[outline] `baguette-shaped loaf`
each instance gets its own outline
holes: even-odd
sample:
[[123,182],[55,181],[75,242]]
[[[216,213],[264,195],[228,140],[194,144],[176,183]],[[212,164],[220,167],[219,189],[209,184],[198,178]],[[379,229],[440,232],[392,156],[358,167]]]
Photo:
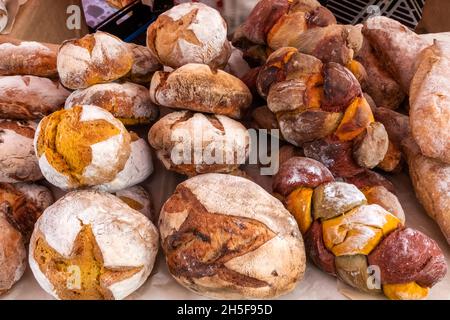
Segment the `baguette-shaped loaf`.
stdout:
[[418,64],[419,66],[411,84],[410,95],[410,119],[412,135],[420,148],[423,155],[450,164],[450,58],[449,54],[450,50],[450,42],[436,41],[432,46],[423,51]]
[[15,75],[32,75],[36,76],[56,78],[58,74],[56,66],[57,54],[55,50],[44,44],[36,42],[21,41],[9,38],[6,39],[0,38],[0,76]]
[[70,93],[59,82],[35,76],[5,76],[0,78],[0,118],[27,120],[39,119],[59,109],[63,106],[66,99]]

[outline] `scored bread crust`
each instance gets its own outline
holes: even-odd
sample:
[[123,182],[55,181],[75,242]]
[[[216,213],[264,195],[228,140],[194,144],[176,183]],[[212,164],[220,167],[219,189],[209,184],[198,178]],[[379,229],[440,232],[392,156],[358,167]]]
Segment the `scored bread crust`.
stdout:
[[108,82],[116,80],[124,76],[131,70],[133,62],[133,55],[129,46],[128,46],[118,38],[105,32],[95,32],[97,33],[87,35],[81,39],[69,40],[65,41],[61,46],[58,53],[57,66],[61,82],[65,87],[72,89],[82,89],[95,84]]
[[208,65],[192,64],[185,65],[171,73],[157,71],[153,76],[150,88],[150,97],[155,104],[177,109],[185,109],[194,111],[224,115],[237,119],[242,118],[252,101],[252,96],[246,85],[239,79],[221,70],[213,71]]
[[[58,187],[66,190],[86,186],[92,186],[109,182],[116,178],[116,175],[123,170],[130,156],[131,150],[130,135],[122,123],[105,110],[96,106],[90,105],[79,106],[81,110],[79,122],[81,123],[98,120],[104,120],[119,130],[118,134],[100,142],[90,145],[92,157],[91,162],[84,169],[81,176],[81,182],[71,178],[69,174],[65,174],[57,170],[51,163],[47,157],[45,150],[40,155],[38,145],[41,140],[46,143],[47,137],[41,137],[43,133],[41,129],[46,118],[40,122],[36,131],[34,142],[35,152],[39,159],[39,166],[44,176],[49,182]],[[71,110],[66,111],[71,113]]]
[[[268,239],[248,252],[234,251],[230,248],[223,248],[217,260],[222,259],[224,263],[220,272],[202,275],[196,274],[199,269],[177,274],[179,265],[170,265],[172,274],[178,282],[194,292],[216,298],[236,299],[241,298],[272,298],[290,292],[302,278],[305,270],[305,257],[303,241],[294,219],[278,200],[256,184],[245,178],[221,174],[206,174],[189,179],[178,186],[174,195],[166,202],[161,211],[159,224],[162,244],[167,258],[172,260],[171,242],[184,234],[178,234],[190,217],[197,214],[209,216],[211,225],[215,220],[227,222],[233,220],[232,225],[242,225],[239,231],[227,232],[229,236],[239,239],[239,234],[243,233],[241,241],[226,244],[226,246],[238,246],[253,245],[246,242],[247,237],[243,235],[247,232],[249,237],[256,232],[268,233]],[[221,224],[210,229],[211,233],[201,235],[202,228],[207,230],[209,223],[200,218],[193,222],[201,237],[211,237],[209,244],[214,247],[216,239],[220,242]],[[220,276],[221,271],[225,273],[230,272],[235,275],[232,279]],[[213,269],[215,258],[211,258],[209,263]],[[197,261],[187,261],[188,264],[196,265]],[[182,241],[176,242],[182,246],[188,244]],[[206,251],[205,256],[215,253]],[[233,255],[227,262],[227,255]],[[259,285],[251,285],[252,281]]]
[[[148,137],[151,146],[156,149],[158,158],[163,162],[167,169],[176,171],[190,176],[202,173],[215,172],[231,172],[244,163],[248,156],[249,152],[250,137],[246,128],[240,123],[225,116],[217,115],[206,115],[199,113],[194,113],[187,111],[172,112],[161,119],[150,129]],[[220,152],[223,160],[232,159],[235,160],[223,163],[206,163],[204,157],[198,163],[194,163],[195,157],[194,152],[201,152],[202,157],[208,148],[209,154],[218,155]],[[189,147],[191,152],[190,163],[177,163],[172,160],[172,153],[177,156],[182,152],[184,156],[184,147]]]
[[8,119],[31,120],[35,120],[43,117],[63,107],[64,103],[70,92],[65,89],[58,81],[53,81],[49,79],[33,76],[6,76],[0,77],[0,117]]
[[210,65],[212,67],[221,67],[226,65],[231,53],[231,47],[227,38],[227,24],[218,11],[202,3],[182,3],[161,14],[158,18],[149,28],[147,32],[147,45],[160,62],[165,65],[173,68],[177,68],[189,63],[197,63]]
[[112,113],[115,117],[120,119],[125,125],[142,124],[147,124],[157,118],[158,110],[156,106],[151,102],[148,89],[143,86],[128,82],[121,84],[117,83],[97,84],[85,89],[74,91],[67,99],[65,103],[65,108],[68,109],[76,105],[94,105],[103,108]]
[[448,80],[450,76],[450,59],[447,55],[450,50],[450,42],[435,41],[434,45],[426,49],[421,55],[418,69],[411,83],[410,96],[410,121],[412,134],[424,155],[441,161],[450,164],[450,85]]
[[127,204],[111,194],[90,190],[70,192],[46,210],[36,224],[30,244],[29,259],[31,268],[38,282],[44,290],[55,297],[59,298],[54,286],[49,280],[47,275],[41,269],[34,256],[37,239],[43,239],[53,249],[64,257],[70,257],[74,247],[76,238],[82,229],[82,225],[89,225],[92,231],[101,254],[103,265],[107,268],[120,270],[120,268],[141,267],[140,271],[131,277],[123,279],[115,279],[107,288],[115,299],[123,299],[136,290],[146,281],[153,267],[158,249],[158,233],[156,227],[141,213],[130,208]]
[[0,119],[0,182],[14,183],[24,181],[36,181],[42,179],[42,174],[40,170],[33,146],[33,141],[37,123],[30,121],[13,121]]

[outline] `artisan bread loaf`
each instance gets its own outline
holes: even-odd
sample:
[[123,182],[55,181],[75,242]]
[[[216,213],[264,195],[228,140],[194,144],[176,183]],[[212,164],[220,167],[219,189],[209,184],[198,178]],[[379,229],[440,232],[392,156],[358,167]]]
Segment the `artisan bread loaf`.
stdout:
[[240,123],[225,116],[217,115],[206,115],[199,113],[193,113],[189,111],[181,111],[168,114],[157,122],[150,130],[148,136],[150,144],[156,151],[158,157],[167,169],[191,176],[199,174],[215,172],[229,173],[235,170],[248,159],[250,144],[250,138],[247,129]]
[[[385,207],[389,207],[387,200],[381,193],[376,197],[370,196],[370,202],[356,186],[343,182],[333,181],[331,174],[321,163],[307,158],[296,157],[284,162],[274,180],[274,192],[280,195],[288,209],[295,218],[305,238],[305,245],[312,261],[324,271],[338,277],[347,284],[368,293],[378,293],[382,291],[390,299],[425,299],[430,289],[445,276],[447,269],[444,254],[435,241],[419,231],[403,227],[401,220],[405,216],[398,212],[399,218],[377,203],[382,203]],[[371,272],[368,266],[377,266],[380,272],[376,279],[370,278]]]
[[260,298],[272,298],[291,292],[303,277],[305,269],[305,259],[303,242],[295,222],[279,201],[256,184],[245,178],[220,174],[205,174],[190,179],[180,184],[162,208],[159,222],[162,245],[169,270],[176,280],[182,285],[196,293],[211,297],[225,299]]
[[202,3],[183,3],[172,8],[160,15],[156,21],[148,28],[147,35],[147,45],[158,60],[163,64],[173,68],[177,68],[190,63],[196,63],[207,64],[214,68],[220,67],[224,67],[227,63],[231,53],[231,47],[227,37],[227,27],[226,23],[218,11]]
[[423,155],[450,164],[450,84],[449,80],[450,76],[450,42],[436,41],[432,46],[424,50],[418,62],[418,69],[412,81],[410,91],[410,116],[411,132]]
[[8,38],[6,41],[0,40],[0,76],[11,75],[31,75],[45,77],[56,78],[58,74],[56,66],[57,56],[56,51],[41,43],[28,41],[21,41]]
[[110,194],[88,190],[69,193],[45,210],[35,227],[30,244],[29,257],[30,266],[37,281],[46,292],[59,299],[123,299],[139,288],[146,281],[153,267],[158,249],[158,233],[156,227],[144,215],[128,206],[125,202]]
[[57,61],[57,67],[61,82],[66,87],[72,89],[82,89],[95,84],[108,82],[116,80],[126,75],[131,70],[133,63],[133,53],[129,46],[128,46],[118,38],[105,32],[97,32],[93,34],[89,34],[80,39],[64,41],[59,50]]
[[132,208],[140,212],[150,219],[153,223],[157,223],[157,216],[154,210],[153,211],[153,206],[150,193],[143,187],[138,185],[120,190],[113,194],[126,203]]
[[42,174],[40,170],[33,146],[33,141],[37,124],[30,121],[17,121],[0,119],[0,182],[4,182],[13,183],[25,181],[36,181],[43,178]]
[[63,107],[64,103],[70,92],[65,89],[59,82],[45,78],[33,76],[4,76],[0,78],[0,118],[24,120],[34,120],[39,119]]
[[108,111],[115,117],[122,121],[126,125],[148,124],[158,117],[158,108],[151,102],[148,89],[143,86],[128,82],[123,83],[111,83],[94,85],[88,88],[75,91],[66,99],[65,108],[67,109],[77,105],[94,105],[102,108]]
[[252,101],[252,96],[246,85],[239,79],[221,70],[213,71],[209,66],[201,64],[187,64],[171,73],[158,71],[154,75],[151,83],[150,92],[150,97],[154,103],[167,107],[223,115],[238,119],[242,118]]

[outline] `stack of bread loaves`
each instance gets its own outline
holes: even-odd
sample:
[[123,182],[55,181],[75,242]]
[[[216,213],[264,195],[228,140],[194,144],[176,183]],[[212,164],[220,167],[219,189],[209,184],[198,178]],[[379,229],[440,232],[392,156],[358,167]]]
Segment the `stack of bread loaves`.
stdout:
[[161,15],[148,29],[147,44],[153,55],[172,72],[159,71],[154,74],[150,88],[150,97],[153,102],[164,107],[187,110],[172,113],[159,120],[149,131],[149,142],[156,149],[158,157],[167,169],[191,176],[202,173],[215,172],[229,173],[235,170],[246,161],[249,151],[249,136],[245,127],[237,121],[243,118],[252,101],[251,93],[242,81],[222,70],[228,63],[231,53],[231,46],[227,38],[227,25],[217,10],[200,3],[184,3],[174,7]]
[[33,147],[33,141],[38,120],[44,116],[62,107],[69,93],[58,81],[56,67],[56,53],[54,49],[46,45],[34,42],[24,42],[1,38],[0,43],[0,223],[1,227],[0,244],[0,294],[7,291],[22,277],[26,264],[26,245],[29,241],[35,223],[42,213],[53,201],[53,196],[49,189],[36,183],[43,178]]

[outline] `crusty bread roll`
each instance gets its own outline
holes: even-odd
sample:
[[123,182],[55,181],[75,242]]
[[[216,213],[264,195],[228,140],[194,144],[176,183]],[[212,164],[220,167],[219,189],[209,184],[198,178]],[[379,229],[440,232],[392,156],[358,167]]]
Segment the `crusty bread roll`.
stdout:
[[184,3],[174,7],[160,15],[156,21],[148,28],[147,35],[147,45],[160,62],[165,65],[173,68],[177,68],[189,63],[200,63],[209,65],[214,68],[219,67],[224,67],[229,59],[231,52],[230,42],[227,39],[227,27],[226,23],[218,11],[202,3]]
[[8,221],[7,216],[12,208],[5,202],[0,202],[0,282],[0,295],[8,291],[22,276],[26,268],[26,250],[21,233],[12,226]]
[[154,212],[150,194],[144,187],[140,186],[135,186],[120,190],[113,194],[126,203],[132,208],[140,212],[150,219],[153,223],[157,223],[157,218],[155,212]]
[[162,69],[162,66],[147,47],[142,46],[132,43],[126,43],[132,51],[133,57],[133,65],[131,71],[124,77],[129,81],[140,84],[149,84],[151,80],[154,73],[158,70]]
[[450,42],[436,41],[432,46],[424,50],[418,62],[418,69],[411,83],[410,94],[410,119],[412,135],[420,148],[423,155],[450,164],[450,58],[449,54],[450,50]]
[[52,204],[54,200],[51,191],[47,188],[38,184],[24,183],[11,184],[9,183],[0,183],[0,203],[6,202],[10,208],[6,216],[12,226],[18,230],[22,234],[24,243],[28,243],[36,221],[41,215],[44,210]]
[[59,82],[35,76],[5,76],[0,78],[0,118],[24,120],[33,120],[41,118],[59,109],[63,106],[66,99],[70,94]]
[[30,75],[54,78],[58,76],[56,65],[57,57],[57,53],[47,46],[41,43],[9,39],[5,41],[0,40],[0,76],[11,75]]
[[219,115],[207,115],[185,111],[181,111],[168,114],[153,125],[149,132],[148,138],[151,145],[156,151],[158,157],[167,169],[191,176],[199,174],[214,172],[230,173],[235,170],[248,159],[250,139],[247,129],[240,123],[227,117]]
[[169,270],[179,283],[198,294],[216,298],[236,299],[247,298],[273,298],[287,293],[294,289],[298,281],[302,279],[305,269],[305,256],[303,242],[294,220],[279,201],[256,184],[245,178],[220,174],[205,174],[190,179],[180,184],[162,208],[159,222],[162,245]]
[[0,119],[0,182],[7,182],[12,183],[24,181],[36,181],[42,179],[42,174],[40,170],[33,146],[33,141],[37,124],[30,121],[17,121]]
[[74,91],[67,99],[65,105],[66,110],[76,105],[94,105],[107,110],[115,117],[122,121],[126,125],[148,124],[157,118],[159,110],[151,101],[148,89],[143,86],[133,83],[127,82],[122,84],[116,83],[110,83],[94,85],[85,89]]
[[166,72],[156,72],[153,77],[150,89],[150,96],[153,102],[160,105],[172,108],[189,110],[224,115],[238,119],[242,117],[252,102],[252,97],[251,93],[245,84],[237,78],[221,70],[213,71],[209,66],[201,64],[188,64],[170,73]]
[[72,89],[82,89],[95,84],[108,82],[116,80],[126,75],[131,70],[133,63],[133,53],[129,46],[116,37],[107,33],[101,32],[87,35],[80,39],[64,41],[59,50],[57,61],[57,68],[62,84],[66,87]]
[[428,46],[428,42],[399,22],[389,18],[381,16],[368,18],[364,24],[363,33],[382,60],[384,64],[400,85],[405,94],[409,94],[410,84],[416,70],[415,62],[420,52]]
[[90,105],[84,105],[56,112],[41,121],[36,131],[34,143],[39,160],[39,165],[45,178],[51,183],[62,189],[72,189],[90,186],[103,191],[114,192],[140,183],[149,177],[153,170],[151,151],[146,141],[135,134],[127,131],[121,122],[104,109]]
[[139,288],[150,275],[158,249],[158,232],[154,225],[141,213],[132,209],[125,203],[111,194],[87,190],[69,193],[47,209],[36,224],[30,244],[29,257],[30,266],[37,281],[45,291],[59,299],[123,299]]

